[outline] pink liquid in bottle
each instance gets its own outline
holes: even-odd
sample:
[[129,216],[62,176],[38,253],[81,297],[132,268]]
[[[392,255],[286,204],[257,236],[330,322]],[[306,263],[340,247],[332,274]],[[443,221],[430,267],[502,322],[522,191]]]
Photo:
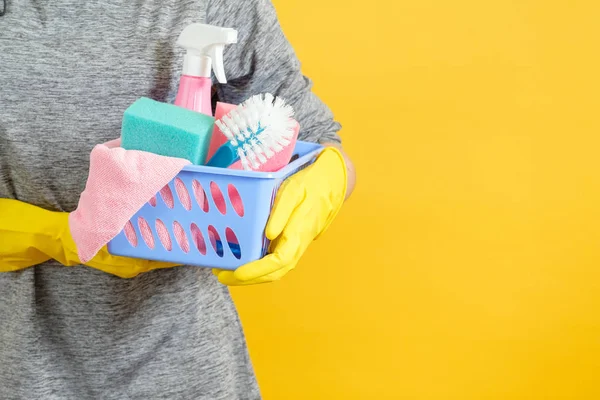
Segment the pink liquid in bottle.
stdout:
[[211,102],[212,79],[205,77],[192,76],[186,75],[181,76],[178,92],[174,104],[181,107],[199,112],[213,117]]

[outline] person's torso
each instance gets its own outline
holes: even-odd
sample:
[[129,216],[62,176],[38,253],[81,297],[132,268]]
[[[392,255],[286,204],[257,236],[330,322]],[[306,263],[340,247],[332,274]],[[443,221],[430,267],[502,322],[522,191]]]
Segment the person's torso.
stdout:
[[[134,398],[259,399],[238,317],[226,287],[221,286],[208,268],[186,267],[152,271],[132,279],[121,279],[87,267],[61,267],[54,262],[17,272],[0,274],[0,366],[0,398],[79,399],[95,398],[112,399]],[[104,1],[58,0],[49,1],[9,0],[6,15],[0,17],[0,198],[13,198],[54,210],[73,211],[87,180],[90,153],[95,145],[119,137],[123,111],[141,95],[168,102],[174,98],[182,65],[183,50],[174,45],[179,34],[188,23],[203,22],[207,0],[108,0]]]

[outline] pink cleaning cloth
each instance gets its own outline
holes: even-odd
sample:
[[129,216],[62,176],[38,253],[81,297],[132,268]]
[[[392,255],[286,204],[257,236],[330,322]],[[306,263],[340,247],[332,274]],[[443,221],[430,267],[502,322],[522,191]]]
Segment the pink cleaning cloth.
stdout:
[[[300,127],[298,123],[296,123],[295,132],[290,144],[260,167],[257,171],[266,172],[275,172],[287,165],[290,161],[294,150]],[[215,123],[208,152],[207,159],[208,161],[221,145],[227,142],[227,138],[220,130]],[[238,106],[232,104],[217,102],[215,113],[215,118],[218,120]],[[243,169],[240,161],[238,161],[227,168],[239,170]]]
[[162,156],[147,152],[132,150],[126,150],[120,147],[120,138],[97,146],[91,152],[89,174],[85,190],[81,195],[77,209],[69,215],[69,224],[71,233],[77,247],[80,260],[84,264],[92,259],[105,245],[122,231],[134,214],[168,184],[190,162],[184,159]]

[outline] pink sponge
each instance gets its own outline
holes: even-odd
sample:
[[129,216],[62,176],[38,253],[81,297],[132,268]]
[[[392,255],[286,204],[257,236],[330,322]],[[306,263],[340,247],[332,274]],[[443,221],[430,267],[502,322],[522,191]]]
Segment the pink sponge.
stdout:
[[[274,172],[279,170],[285,166],[290,162],[295,146],[296,141],[298,136],[300,127],[297,122],[291,143],[260,167],[257,171],[266,172]],[[207,159],[208,161],[220,146],[227,142],[227,138],[220,130],[215,123],[211,140],[208,151]],[[217,102],[215,113],[215,119],[220,119],[237,106],[232,104]],[[243,169],[240,160],[228,167],[231,169]]]

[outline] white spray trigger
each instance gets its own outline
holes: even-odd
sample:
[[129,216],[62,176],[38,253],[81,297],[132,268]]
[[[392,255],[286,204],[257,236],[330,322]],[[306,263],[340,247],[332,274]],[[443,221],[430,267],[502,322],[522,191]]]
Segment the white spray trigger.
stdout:
[[193,76],[210,77],[211,65],[220,83],[226,83],[225,71],[223,61],[224,45],[237,43],[237,31],[230,28],[225,28],[204,24],[194,23],[185,27],[177,40],[177,44],[187,50],[184,61],[183,74]]
[[224,47],[223,45],[216,45],[212,47],[211,52],[212,54],[208,56],[212,59],[214,73],[218,81],[223,84],[227,83],[225,74],[223,57]]

